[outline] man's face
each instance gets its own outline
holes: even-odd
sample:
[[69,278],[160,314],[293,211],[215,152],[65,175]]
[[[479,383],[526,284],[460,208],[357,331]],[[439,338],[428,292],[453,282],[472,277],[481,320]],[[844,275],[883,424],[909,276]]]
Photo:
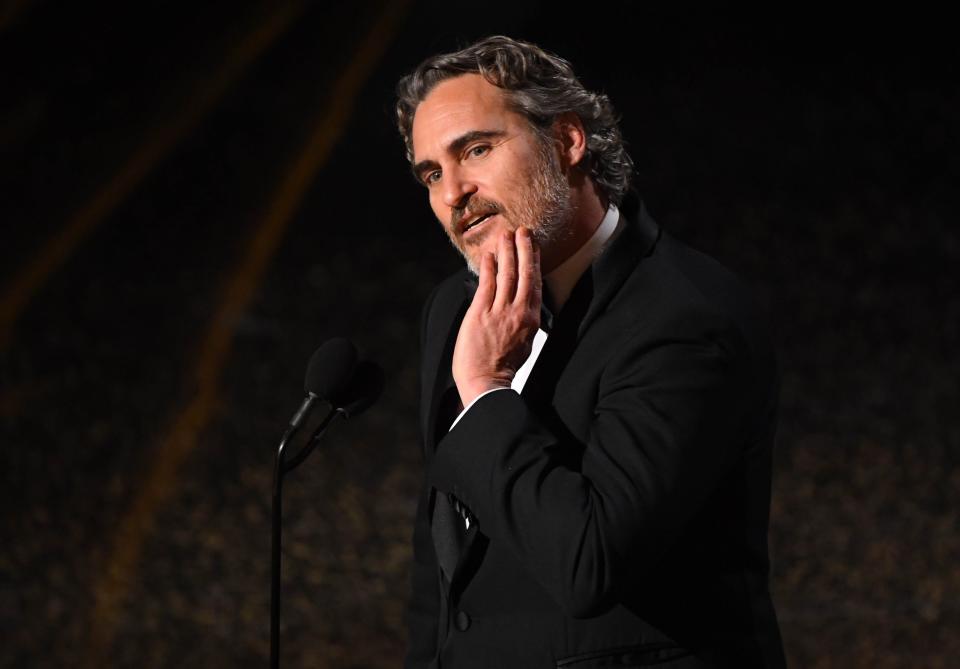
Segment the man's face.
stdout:
[[542,248],[559,239],[567,228],[570,217],[570,187],[559,167],[555,149],[539,139],[525,118],[507,108],[503,91],[476,74],[467,74],[440,82],[417,107],[412,130],[415,175],[428,188],[431,207],[454,245],[462,254],[471,270],[477,274],[483,252],[495,252],[500,231],[528,227]]

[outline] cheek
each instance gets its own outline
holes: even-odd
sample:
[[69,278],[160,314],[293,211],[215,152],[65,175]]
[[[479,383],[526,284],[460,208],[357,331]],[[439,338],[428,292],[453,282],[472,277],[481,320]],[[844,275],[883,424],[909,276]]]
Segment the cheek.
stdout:
[[429,204],[437,219],[446,227],[449,217],[447,214],[447,208],[436,198],[431,195],[429,199]]

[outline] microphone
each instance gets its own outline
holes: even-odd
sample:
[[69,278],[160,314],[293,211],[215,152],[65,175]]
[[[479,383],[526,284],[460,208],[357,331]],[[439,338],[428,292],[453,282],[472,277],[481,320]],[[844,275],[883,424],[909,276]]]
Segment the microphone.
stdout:
[[[341,391],[323,399],[330,404],[330,410],[324,418],[316,427],[304,446],[288,461],[280,464],[283,473],[292,470],[301,464],[319,444],[331,422],[338,416],[348,419],[363,412],[377,400],[383,389],[384,379],[382,368],[372,361],[364,360],[356,364],[349,379],[342,387]],[[311,400],[312,395],[308,395],[305,405]]]
[[329,340],[319,347],[310,358],[305,378],[304,389],[306,393],[313,394],[322,399],[329,399],[341,394],[352,378],[357,359],[357,350],[353,343],[343,337],[337,337]]
[[341,395],[353,379],[357,356],[356,347],[346,338],[333,338],[324,343],[314,352],[309,361],[304,383],[305,399],[289,423],[290,435],[299,428],[317,400],[331,401],[335,397]]

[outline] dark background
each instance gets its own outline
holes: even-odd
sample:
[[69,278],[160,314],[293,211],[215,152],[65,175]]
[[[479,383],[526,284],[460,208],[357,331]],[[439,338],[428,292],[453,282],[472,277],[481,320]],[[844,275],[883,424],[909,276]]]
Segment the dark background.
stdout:
[[958,60],[947,17],[928,14],[843,16],[806,7],[773,16],[637,8],[644,3],[592,2],[576,9],[545,2],[323,4],[210,2],[66,3],[20,0],[0,8],[0,417],[2,505],[0,564],[0,666],[254,667],[267,665],[270,482],[273,448],[301,396],[302,371],[314,347],[331,336],[346,335],[386,368],[388,385],[378,406],[330,433],[326,446],[289,477],[284,499],[284,667],[396,667],[401,661],[411,522],[420,475],[415,394],[418,309],[432,285],[460,265],[406,167],[391,112],[394,82],[422,58],[495,32],[533,40],[571,60],[587,86],[607,92],[619,110],[648,209],[668,231],[723,261],[754,286],[772,314],[784,374],[771,522],[772,586],[789,658],[795,667],[947,667],[960,653],[958,342]]

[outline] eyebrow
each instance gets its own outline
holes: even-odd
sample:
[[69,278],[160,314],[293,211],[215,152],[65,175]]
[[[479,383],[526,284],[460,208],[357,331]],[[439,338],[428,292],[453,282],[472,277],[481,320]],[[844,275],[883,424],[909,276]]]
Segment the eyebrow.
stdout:
[[[458,154],[469,144],[477,140],[484,139],[488,139],[505,136],[506,132],[502,130],[472,130],[461,135],[448,144],[445,151],[450,154]],[[414,176],[419,182],[423,183],[422,175],[429,170],[439,168],[439,164],[436,161],[427,159],[416,163],[411,167]]]

